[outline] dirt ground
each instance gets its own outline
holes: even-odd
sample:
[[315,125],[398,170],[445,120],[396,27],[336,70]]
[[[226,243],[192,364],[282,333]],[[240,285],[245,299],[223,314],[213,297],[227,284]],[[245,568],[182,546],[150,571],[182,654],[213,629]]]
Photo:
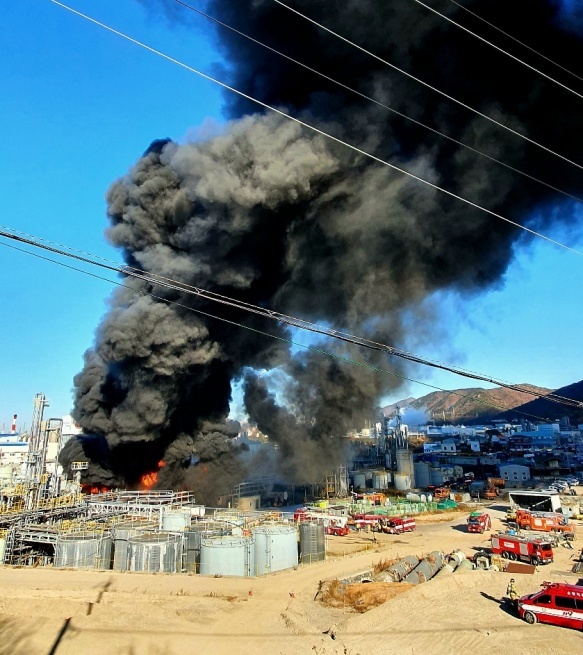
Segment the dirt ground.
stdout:
[[[333,655],[449,655],[466,652],[476,655],[503,651],[518,655],[545,655],[583,653],[583,634],[574,630],[544,625],[530,626],[505,610],[501,603],[510,574],[482,571],[457,572],[408,589],[366,613],[355,613],[344,607],[326,607],[314,599],[321,581],[350,575],[370,568],[380,560],[427,553],[435,549],[447,552],[460,548],[468,555],[488,544],[489,536],[465,532],[466,513],[452,513],[422,520],[416,532],[398,536],[363,534],[329,538],[329,550],[337,555],[326,561],[259,578],[217,578],[192,575],[161,575],[0,567],[0,655],[170,655],[208,652],[214,655],[300,654]],[[572,562],[583,544],[583,524],[574,550],[556,548],[556,561],[531,575],[515,575],[519,594],[535,592],[544,580],[578,583],[579,577],[570,573]],[[493,518],[493,530],[501,529],[505,506],[495,505],[488,510]],[[369,549],[355,554],[357,547]]]

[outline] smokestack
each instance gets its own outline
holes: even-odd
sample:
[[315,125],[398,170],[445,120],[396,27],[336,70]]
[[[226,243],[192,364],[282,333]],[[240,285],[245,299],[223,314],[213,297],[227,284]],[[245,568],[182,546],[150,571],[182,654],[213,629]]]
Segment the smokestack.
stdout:
[[[343,329],[374,340],[427,351],[437,338],[432,302],[440,291],[472,296],[501,282],[516,249],[528,243],[524,232],[371,161],[277,115],[260,113],[248,100],[226,97],[230,119],[222,134],[206,141],[180,145],[157,139],[125,176],[114,183],[107,194],[110,243],[121,249],[128,265],[240,300]],[[227,419],[234,384],[241,384],[248,416],[278,447],[281,475],[291,482],[308,482],[342,459],[342,436],[374,415],[379,398],[399,385],[403,364],[344,344],[324,342],[337,358],[290,348],[295,335],[277,323],[131,278],[112,294],[111,309],[98,327],[94,346],[86,352],[83,370],[76,376],[74,417],[87,435],[82,442],[65,446],[61,461],[89,457],[88,481],[109,486],[138,484],[142,475],[159,469],[159,487],[190,488],[213,496],[244,477]],[[304,120],[493,211],[540,230],[556,223],[573,224],[576,216],[573,203],[549,189],[439,137],[272,54],[231,32],[218,32],[230,84],[268,104],[285,108]],[[329,3],[295,0],[294,7],[398,66],[575,161],[582,153],[581,102],[413,2],[346,0],[329,9]],[[436,95],[275,4],[262,0],[209,0],[209,10],[215,17],[424,123],[576,196],[583,193],[580,171]],[[516,0],[510,4],[467,1],[464,5],[523,41],[540,44],[566,67],[583,59],[582,38],[553,0]],[[498,43],[501,37],[452,4],[448,14]],[[521,58],[536,57],[511,41],[499,44]],[[551,66],[548,73],[563,80],[565,74]],[[346,363],[351,356],[366,366]]]
[[17,416],[16,413],[13,417],[12,423],[11,426],[11,433],[14,434],[16,433],[16,428]]

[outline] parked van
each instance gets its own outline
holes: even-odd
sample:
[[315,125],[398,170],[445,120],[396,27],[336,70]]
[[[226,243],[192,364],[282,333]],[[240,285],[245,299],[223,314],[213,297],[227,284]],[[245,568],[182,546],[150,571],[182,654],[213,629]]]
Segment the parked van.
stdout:
[[519,614],[528,624],[541,623],[546,623],[583,630],[583,586],[560,583],[554,583],[544,582],[542,591],[521,597],[518,602]]

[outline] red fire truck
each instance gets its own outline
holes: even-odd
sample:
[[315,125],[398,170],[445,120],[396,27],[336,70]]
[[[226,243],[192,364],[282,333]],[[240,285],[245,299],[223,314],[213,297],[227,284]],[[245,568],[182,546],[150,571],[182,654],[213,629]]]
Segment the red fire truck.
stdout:
[[373,514],[357,513],[353,515],[354,524],[357,529],[361,529],[369,527],[374,530],[380,530],[380,525],[383,518],[382,516]]
[[498,554],[507,559],[525,561],[535,565],[541,564],[552,563],[554,559],[554,554],[551,543],[543,538],[523,537],[502,533],[491,536],[491,549],[494,554]]
[[414,518],[410,517],[383,517],[383,518],[380,524],[383,532],[391,534],[399,534],[406,532],[414,531],[416,528],[416,523]]
[[583,586],[560,583],[544,582],[542,591],[521,597],[518,602],[518,608],[519,614],[527,623],[532,624],[539,622],[552,624],[577,629],[583,629]]
[[491,529],[491,519],[489,514],[482,512],[472,512],[467,520],[467,526],[468,532],[475,533],[479,533],[483,534],[487,530]]

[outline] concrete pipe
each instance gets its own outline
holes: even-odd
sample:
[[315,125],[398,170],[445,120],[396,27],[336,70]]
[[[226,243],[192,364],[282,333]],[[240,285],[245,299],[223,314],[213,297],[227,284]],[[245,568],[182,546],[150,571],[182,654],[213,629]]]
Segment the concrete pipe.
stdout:
[[442,568],[444,561],[444,554],[438,551],[433,551],[425,558],[420,562],[418,566],[405,577],[403,581],[412,584],[419,584],[429,580]]
[[408,574],[419,565],[419,559],[414,556],[409,556],[400,560],[389,568],[374,576],[375,581],[382,582],[399,582]]

